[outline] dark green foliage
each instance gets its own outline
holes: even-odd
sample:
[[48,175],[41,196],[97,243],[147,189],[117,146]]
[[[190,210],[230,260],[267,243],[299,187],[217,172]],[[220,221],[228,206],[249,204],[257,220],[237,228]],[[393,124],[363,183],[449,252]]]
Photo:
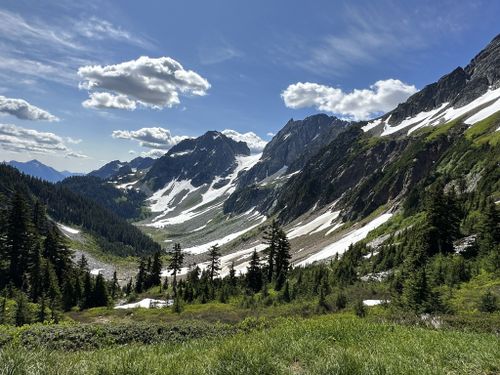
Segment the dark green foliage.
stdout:
[[498,310],[498,304],[497,297],[489,291],[487,291],[481,298],[479,306],[479,310],[483,312],[490,313],[492,313]]
[[70,190],[75,193],[85,197],[108,209],[121,217],[125,219],[139,219],[142,215],[142,206],[146,197],[144,194],[133,189],[118,189],[108,182],[97,177],[93,176],[74,176],[65,179],[57,184]]
[[173,249],[170,254],[171,258],[169,263],[168,268],[171,272],[173,276],[172,287],[173,287],[174,297],[177,297],[177,273],[181,271],[184,259],[184,255],[182,252],[181,246],[179,243],[175,243]]
[[[95,236],[102,247],[118,255],[136,255],[151,254],[160,249],[160,245],[144,234],[140,230],[123,219],[97,203],[70,190],[64,186],[58,184],[54,185],[36,178],[24,175],[13,168],[2,164],[0,168],[0,193],[11,199],[22,192],[24,201],[34,202],[39,201],[44,203],[51,218],[60,222],[80,226]],[[33,217],[33,213],[20,208],[17,213],[29,217]],[[17,201],[18,205],[23,203]]]
[[261,267],[260,262],[260,258],[256,250],[254,250],[248,268],[247,266],[246,281],[246,285],[248,289],[254,292],[257,292],[261,290],[263,283],[263,276]]
[[[212,324],[194,321],[171,324],[163,324],[147,322],[143,323],[137,322],[130,324],[105,324],[53,325],[35,325],[21,331],[18,338],[21,346],[31,349],[46,348],[50,350],[68,351],[81,350],[90,350],[114,345],[166,343],[179,343],[198,338],[216,338],[237,332],[237,327],[221,324]],[[0,341],[0,347],[15,339],[13,334]]]
[[15,319],[15,323],[18,327],[26,324],[30,324],[32,322],[32,318],[31,313],[29,309],[28,303],[28,299],[24,293],[20,292],[17,297],[16,302]]
[[364,318],[366,315],[366,309],[364,305],[362,300],[357,300],[354,306],[354,311],[357,316],[361,318]]

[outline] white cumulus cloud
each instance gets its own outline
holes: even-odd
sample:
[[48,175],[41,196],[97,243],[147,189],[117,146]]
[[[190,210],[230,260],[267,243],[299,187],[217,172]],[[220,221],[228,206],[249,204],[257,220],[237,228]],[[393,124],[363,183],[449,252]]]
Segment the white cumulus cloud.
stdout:
[[406,84],[396,79],[378,80],[367,89],[356,89],[350,92],[345,92],[341,89],[315,83],[306,82],[304,83],[300,82],[290,85],[281,95],[287,107],[296,109],[298,108],[313,107],[319,110],[334,113],[346,118],[357,120],[363,120],[368,119],[386,112],[392,109],[417,91],[416,86]]
[[[169,57],[150,58],[146,56],[142,56],[137,59],[118,64],[105,66],[96,65],[79,67],[78,74],[82,78],[79,88],[91,91],[90,98],[82,104],[87,107],[98,108],[118,108],[133,109],[138,105],[159,109],[180,104],[179,95],[191,96],[204,96],[211,86],[207,80],[192,70],[187,70],[177,61]],[[109,96],[102,96],[106,92]]]
[[153,150],[146,151],[141,153],[141,156],[144,157],[149,157],[155,159],[159,158],[164,155],[165,155],[167,151],[166,150],[156,149],[151,149]]
[[169,130],[161,127],[152,127],[148,128],[142,128],[134,131],[122,130],[116,130],[112,132],[112,137],[118,139],[127,139],[137,141],[143,147],[154,149],[168,150],[169,149],[184,139],[189,138],[185,136],[173,136]]
[[253,132],[241,133],[231,129],[227,129],[223,131],[222,130],[222,134],[237,141],[241,141],[246,142],[252,153],[258,153],[262,152],[267,143],[266,141],[265,141]]
[[56,121],[60,120],[57,117],[42,109],[33,105],[22,99],[10,98],[4,96],[0,96],[0,113],[4,113],[12,115],[20,119],[25,120],[35,120]]
[[59,154],[69,157],[86,158],[87,156],[72,150],[65,145],[63,138],[53,133],[46,132],[42,132],[32,129],[28,129],[14,125],[8,124],[0,124],[0,148],[10,152],[45,154]]
[[114,95],[110,93],[106,92],[94,92],[89,94],[89,99],[85,100],[82,104],[85,108],[95,108],[99,109],[110,108],[117,109],[136,110],[136,102],[124,95]]

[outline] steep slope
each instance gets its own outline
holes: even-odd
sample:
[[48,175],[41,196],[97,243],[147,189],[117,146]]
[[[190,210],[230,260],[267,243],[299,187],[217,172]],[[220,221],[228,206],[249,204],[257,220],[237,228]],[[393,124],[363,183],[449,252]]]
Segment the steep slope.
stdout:
[[225,213],[241,213],[256,205],[260,211],[268,209],[276,192],[287,179],[297,173],[305,164],[309,158],[315,154],[324,146],[334,139],[352,123],[324,114],[320,114],[307,117],[303,120],[290,120],[266,146],[259,162],[240,177],[237,190],[231,196],[224,205]]
[[73,192],[62,185],[55,185],[39,179],[22,174],[10,166],[0,165],[0,192],[6,199],[10,199],[15,192],[20,192],[32,200],[38,200],[46,205],[49,216],[57,222],[80,227],[96,237],[100,244],[101,248],[110,253],[118,255],[137,255],[150,254],[161,249],[160,246],[139,230],[115,214],[99,205],[93,201]]
[[168,153],[156,161],[144,178],[143,181],[151,190],[155,191],[162,188],[168,183],[174,180],[191,180],[194,187],[198,187],[203,184],[213,181],[215,176],[225,176],[232,172],[236,166],[236,156],[241,155],[246,156],[250,156],[250,151],[246,143],[235,141],[219,132],[215,131],[210,131],[197,138],[185,139],[170,149]]
[[142,209],[146,195],[140,191],[133,189],[120,189],[108,181],[103,180],[95,176],[73,176],[65,179],[57,184],[98,203],[98,204],[110,210],[123,218],[135,220],[141,219],[144,213]]
[[363,129],[377,135],[388,135],[396,133],[405,133],[409,134],[424,126],[435,126],[461,118],[468,124],[472,124],[487,117],[500,109],[500,34],[490,42],[488,46],[472,59],[470,63],[464,68],[459,67],[450,73],[442,77],[438,81],[427,86],[396,107],[393,111],[367,124]]
[[25,162],[21,162],[12,160],[6,164],[11,166],[28,175],[42,179],[49,182],[57,182],[62,180],[67,177],[77,175],[82,175],[79,173],[74,173],[66,171],[58,171],[53,168],[42,163],[37,160],[33,160]]

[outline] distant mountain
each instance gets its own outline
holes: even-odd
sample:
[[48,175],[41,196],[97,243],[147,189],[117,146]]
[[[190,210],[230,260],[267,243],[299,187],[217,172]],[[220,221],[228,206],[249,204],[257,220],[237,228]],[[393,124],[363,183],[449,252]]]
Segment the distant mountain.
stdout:
[[142,181],[153,191],[164,187],[169,182],[175,179],[180,180],[190,180],[193,186],[197,187],[203,184],[212,182],[216,176],[224,176],[229,174],[237,167],[236,158],[238,155],[243,156],[250,156],[250,150],[245,142],[236,141],[217,131],[209,131],[197,138],[190,138],[182,141],[170,149],[167,154],[156,160],[151,168]]
[[265,147],[261,158],[256,164],[239,178],[238,188],[226,202],[224,207],[225,213],[236,212],[243,212],[255,206],[262,210],[272,202],[272,196],[289,177],[300,171],[312,155],[316,154],[320,149],[332,141],[350,126],[351,122],[343,120],[324,114],[317,114],[301,120],[290,120],[273,138]]
[[75,173],[67,171],[58,171],[51,167],[44,164],[37,160],[33,160],[25,162],[20,162],[12,160],[6,164],[11,166],[28,175],[42,179],[46,181],[55,183],[60,181],[67,177],[74,176],[83,175],[83,173]]

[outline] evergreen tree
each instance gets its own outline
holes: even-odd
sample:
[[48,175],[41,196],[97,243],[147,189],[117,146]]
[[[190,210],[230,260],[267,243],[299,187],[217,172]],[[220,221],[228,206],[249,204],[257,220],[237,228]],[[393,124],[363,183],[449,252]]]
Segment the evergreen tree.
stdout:
[[89,308],[93,306],[94,305],[93,300],[93,291],[94,289],[91,276],[88,272],[84,274],[83,283],[83,294],[81,304],[83,309]]
[[99,307],[100,306],[107,306],[108,302],[108,294],[105,281],[103,276],[100,272],[96,277],[95,282],[93,293],[93,306]]
[[29,265],[30,256],[33,246],[33,232],[27,204],[21,193],[16,192],[12,200],[7,227],[7,242],[9,269],[9,280],[16,287],[22,290],[28,263]]
[[447,195],[443,194],[443,189],[441,185],[437,184],[430,189],[426,202],[426,208],[427,228],[428,232],[427,239],[429,243],[428,247],[431,252],[427,254],[430,256],[438,252],[444,254],[453,252],[453,241],[458,238],[459,232],[460,216],[460,211],[454,190]]
[[88,262],[84,254],[82,254],[78,262],[77,266],[81,274],[87,273],[90,271],[89,267]]
[[43,235],[47,233],[48,226],[48,222],[47,217],[45,206],[38,200],[36,200],[33,209],[33,217],[32,221],[34,226],[38,232],[39,233]]
[[276,290],[280,290],[284,284],[286,280],[290,266],[290,261],[291,257],[290,252],[290,245],[286,235],[283,230],[279,230],[277,236],[277,243],[275,257],[276,284]]
[[152,286],[160,286],[161,284],[161,276],[162,266],[161,256],[159,251],[156,251],[153,257],[153,261],[151,267],[149,284]]
[[174,296],[175,299],[177,296],[177,273],[181,271],[184,258],[184,254],[182,252],[181,247],[179,243],[175,243],[172,252],[170,253],[171,257],[168,267],[168,270],[170,270],[173,276],[173,280],[172,284]]
[[262,288],[263,282],[263,277],[260,263],[260,259],[258,254],[256,250],[254,250],[248,267],[247,268],[246,280],[248,289],[254,292],[258,292]]
[[265,230],[263,238],[267,247],[265,251],[267,258],[267,275],[266,275],[268,282],[272,281],[275,275],[275,261],[276,253],[278,245],[279,232],[281,230],[277,221],[273,220],[271,224]]
[[500,240],[500,216],[497,209],[495,204],[492,200],[488,200],[485,207],[480,224],[478,234],[479,250],[482,255],[484,255],[493,250],[496,249],[496,251],[500,252],[499,246]]
[[54,267],[57,276],[60,283],[62,283],[63,277],[68,271],[72,265],[71,257],[72,253],[70,249],[66,246],[57,228],[53,228],[48,231],[47,236],[44,242],[44,248],[43,255]]
[[56,273],[54,267],[50,261],[45,260],[43,270],[43,277],[44,293],[49,303],[49,307],[52,313],[52,319],[57,322],[58,318],[57,314],[61,306],[61,301],[62,297],[58,282]]
[[117,273],[114,269],[113,276],[111,283],[111,291],[110,289],[111,298],[114,300],[116,297],[119,289],[119,285],[117,277]]
[[146,283],[147,271],[146,267],[147,267],[146,263],[145,258],[141,258],[139,262],[139,266],[137,275],[136,277],[135,290],[137,293],[141,293],[144,291],[145,283]]
[[15,321],[16,326],[20,326],[31,323],[31,314],[29,309],[28,300],[27,296],[23,292],[19,292],[16,300]]
[[282,295],[282,300],[287,303],[289,303],[291,300],[290,292],[289,288],[289,284],[288,280],[287,280],[284,285],[284,287]]
[[219,275],[218,274],[221,268],[220,265],[220,260],[221,254],[218,246],[217,244],[210,247],[209,252],[209,261],[208,270],[210,278],[210,281],[213,285],[214,278]]

